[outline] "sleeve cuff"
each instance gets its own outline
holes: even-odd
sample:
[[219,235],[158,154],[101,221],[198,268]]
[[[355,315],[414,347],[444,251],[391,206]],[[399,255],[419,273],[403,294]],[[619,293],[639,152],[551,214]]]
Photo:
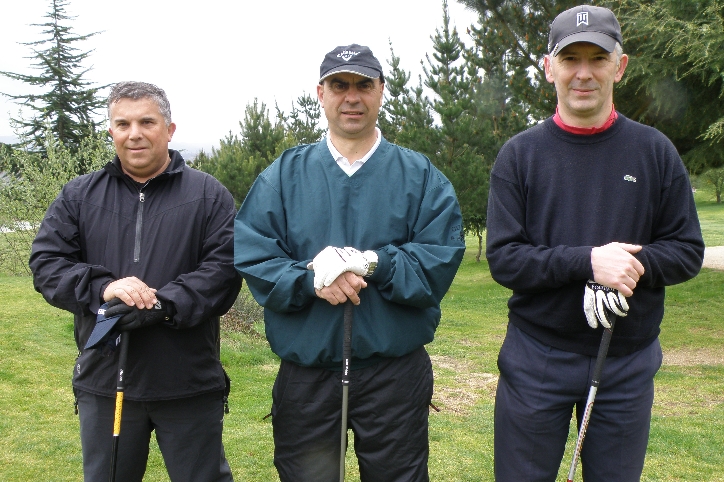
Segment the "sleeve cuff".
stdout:
[[368,279],[377,283],[382,283],[386,281],[390,276],[391,266],[391,256],[383,248],[378,250],[374,250],[378,257],[377,267],[372,275]]

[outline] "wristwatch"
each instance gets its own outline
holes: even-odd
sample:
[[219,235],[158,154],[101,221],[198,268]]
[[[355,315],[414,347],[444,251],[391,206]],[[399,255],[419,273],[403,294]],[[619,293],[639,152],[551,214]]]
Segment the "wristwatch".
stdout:
[[377,253],[371,250],[367,250],[362,253],[363,257],[364,257],[368,264],[367,271],[364,277],[369,278],[374,272],[377,267],[378,261],[378,257]]

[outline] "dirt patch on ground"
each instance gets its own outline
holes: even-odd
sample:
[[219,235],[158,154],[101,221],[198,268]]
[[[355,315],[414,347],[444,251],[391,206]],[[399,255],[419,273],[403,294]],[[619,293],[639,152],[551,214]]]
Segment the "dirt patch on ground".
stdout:
[[451,357],[443,356],[431,356],[436,381],[441,376],[436,370],[450,370],[457,374],[453,376],[453,383],[445,386],[436,383],[433,402],[440,409],[463,415],[469,413],[469,408],[482,398],[493,400],[499,376],[489,373],[484,373],[472,371],[471,364]]
[[706,247],[704,256],[703,267],[713,269],[724,270],[724,246],[716,246],[714,247]]
[[686,366],[709,365],[724,365],[724,349],[709,349],[683,350],[666,350],[663,354],[663,364],[671,366]]
[[[442,410],[461,415],[468,414],[472,406],[481,399],[494,401],[498,378],[496,374],[473,371],[471,364],[448,356],[431,356],[436,382],[433,403]],[[689,367],[705,365],[724,365],[724,348],[720,349],[668,350],[663,354],[663,365]],[[677,397],[663,396],[660,392],[655,405],[661,404],[660,410],[665,414],[677,413],[687,410],[686,403],[691,404],[691,400],[678,402]],[[694,405],[701,405],[698,409],[716,405],[724,401],[724,393],[721,397],[714,399],[710,397],[704,398],[705,402]],[[448,370],[453,372],[452,384],[449,377],[440,373]],[[446,379],[446,386],[442,386],[437,380],[444,375]],[[690,405],[688,411],[694,408]]]

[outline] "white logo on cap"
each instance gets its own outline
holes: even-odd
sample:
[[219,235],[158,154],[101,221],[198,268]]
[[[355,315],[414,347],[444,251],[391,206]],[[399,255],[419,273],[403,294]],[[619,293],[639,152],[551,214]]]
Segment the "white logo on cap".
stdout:
[[338,58],[342,58],[344,61],[348,61],[352,58],[360,53],[361,52],[357,52],[346,50],[337,55]]
[[589,20],[588,13],[590,12],[581,12],[577,13],[577,22],[576,26],[578,27],[582,24],[589,25]]

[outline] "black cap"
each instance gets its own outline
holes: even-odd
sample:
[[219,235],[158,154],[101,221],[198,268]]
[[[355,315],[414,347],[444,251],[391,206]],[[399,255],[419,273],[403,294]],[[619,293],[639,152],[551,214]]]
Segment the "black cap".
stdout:
[[108,307],[108,303],[104,303],[99,309],[96,320],[96,324],[84,348],[85,349],[95,348],[106,342],[116,324],[123,314],[123,313],[107,318],[105,316],[105,312]]
[[608,52],[613,52],[617,42],[623,46],[623,40],[619,23],[611,10],[601,7],[586,5],[582,5],[567,10],[558,15],[552,23],[549,38],[549,52],[555,57],[564,47],[577,42],[588,42],[599,46]]
[[356,44],[345,46],[341,46],[337,47],[326,55],[320,67],[320,83],[328,76],[336,73],[345,72],[354,73],[369,78],[380,78],[382,75],[382,68],[380,62],[376,59],[371,50],[367,47]]

